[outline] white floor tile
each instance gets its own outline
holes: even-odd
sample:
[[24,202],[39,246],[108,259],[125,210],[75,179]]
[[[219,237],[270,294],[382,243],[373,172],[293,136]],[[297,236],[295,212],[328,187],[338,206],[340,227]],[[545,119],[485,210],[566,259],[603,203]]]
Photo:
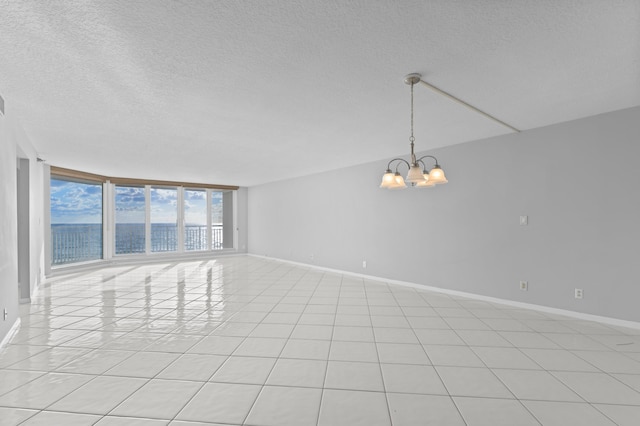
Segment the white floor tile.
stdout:
[[0,395],[4,394],[25,384],[45,374],[44,372],[27,371],[11,370],[0,370]]
[[290,337],[290,338],[295,339],[327,340],[331,340],[333,329],[333,327],[329,325],[318,325],[298,324],[294,329]]
[[42,411],[20,424],[26,426],[49,426],[54,425],[77,426],[90,426],[95,424],[100,418],[99,416],[85,414],[63,413],[46,411]]
[[490,327],[480,320],[481,319],[473,318],[445,317],[445,320],[449,326],[453,329],[457,331],[464,330],[475,330],[482,331],[480,330],[491,331]]
[[507,389],[504,385],[489,369],[485,368],[455,367],[435,367],[450,395],[455,396],[489,397],[492,398],[514,398],[513,394]]
[[431,362],[424,349],[421,345],[413,344],[378,343],[377,348],[380,362],[387,363],[415,364],[426,365],[430,365]]
[[464,346],[444,345],[424,345],[424,348],[433,365],[446,366],[485,367],[485,365],[481,359],[468,347]]
[[544,369],[550,371],[572,371],[595,372],[600,371],[592,365],[567,350],[539,349],[523,348],[521,351],[534,361]]
[[570,388],[590,403],[619,404],[640,405],[640,393],[634,390],[607,374],[603,373],[561,372],[553,372],[552,374]]
[[8,368],[13,369],[43,371],[51,371],[60,367],[89,352],[89,350],[85,349],[53,347],[21,361],[11,364]]
[[120,416],[140,417],[162,419],[172,419],[201,387],[203,383],[195,382],[187,382],[171,380],[153,379],[139,389],[112,411],[108,414]]
[[146,419],[138,418],[125,417],[111,416],[105,416],[99,421],[94,425],[99,426],[165,426],[169,424],[169,421],[165,420]]
[[638,392],[640,392],[640,375],[630,374],[612,374],[612,376]]
[[48,373],[22,386],[7,393],[0,397],[0,406],[11,407],[37,409],[44,409],[54,402],[75,390],[93,378],[94,376],[57,373]]
[[513,345],[498,333],[500,332],[483,330],[455,330],[458,335],[467,345],[472,346],[502,347],[513,347]]
[[421,365],[389,364],[381,364],[382,374],[383,374],[385,391],[390,392],[426,394],[448,395],[448,393],[435,369],[431,366]]
[[215,382],[251,384],[264,384],[272,369],[276,361],[276,358],[247,357],[236,356],[230,356],[211,378],[210,381]]
[[214,374],[227,358],[227,356],[217,355],[189,354],[182,355],[158,374],[155,378],[178,380],[203,381],[207,381]]
[[382,343],[400,343],[419,344],[418,340],[413,330],[409,328],[380,328],[374,327],[375,341]]
[[296,325],[290,324],[278,324],[265,323],[261,324],[258,324],[252,331],[249,336],[250,337],[282,338],[288,338],[291,334],[295,326]]
[[498,333],[507,340],[514,346],[521,348],[555,349],[559,349],[560,346],[541,334],[532,332],[503,331]]
[[546,426],[564,426],[568,425],[593,426],[613,426],[617,425],[599,412],[589,404],[585,403],[555,402],[543,401],[522,401],[523,404],[530,410],[540,423]]
[[375,363],[335,361],[329,361],[328,363],[325,383],[323,387],[331,389],[360,390],[377,391],[384,392],[384,387],[379,364]]
[[404,316],[389,316],[371,315],[371,322],[374,328],[399,328],[410,329],[410,325]]
[[[408,316],[407,320],[412,328],[417,329],[449,329],[451,328],[446,321],[439,317],[435,316]],[[413,311],[416,315],[418,312]],[[411,308],[414,309],[420,309],[418,308]]]
[[640,415],[640,406],[613,405],[595,404],[594,407],[605,415],[619,426],[637,426]]
[[623,354],[611,351],[573,351],[574,354],[603,371],[610,373],[617,373],[640,374],[640,362],[634,360]]
[[378,362],[378,358],[376,346],[374,343],[360,342],[352,342],[332,341],[329,357],[330,360],[343,361]]
[[283,358],[308,359],[325,360],[329,357],[329,350],[331,343],[330,341],[322,340],[290,339],[287,342],[280,356]]
[[640,404],[640,331],[617,327],[471,299],[381,283],[269,260],[238,255],[211,260],[112,267],[61,277],[46,283],[30,305],[20,306],[21,328],[11,343],[0,351],[0,425],[43,421],[49,424],[97,424],[101,426],[172,426],[297,424],[342,425],[425,425],[612,424],[637,426]]
[[271,426],[316,426],[322,393],[322,389],[265,386],[260,393],[244,424],[248,425]]
[[117,377],[99,376],[56,402],[47,408],[56,411],[63,411],[79,413],[102,414],[108,413],[141,387],[147,383],[147,379],[123,377]]
[[277,361],[267,381],[267,385],[274,385],[300,387],[305,387],[322,388],[324,383],[327,361],[296,359],[292,359],[280,358]]
[[280,324],[295,325],[298,321],[301,315],[297,313],[292,313],[272,312],[267,315],[262,322],[266,324]]
[[472,349],[479,358],[490,368],[502,368],[525,369],[539,370],[543,368],[533,361],[517,348],[487,347],[473,347]]
[[240,344],[233,354],[237,356],[246,356],[269,357],[278,357],[280,354],[286,342],[286,339],[270,338],[248,337]]
[[465,345],[465,344],[455,331],[451,330],[431,329],[415,329],[415,332],[421,344],[426,345]]
[[540,424],[522,405],[518,400],[505,399],[453,397],[454,401],[461,413],[468,426],[540,426]]
[[199,342],[203,337],[199,335],[177,334],[168,334],[163,337],[155,341],[143,350],[147,351],[162,352],[177,353],[182,354]]
[[35,415],[40,411],[36,410],[32,410],[12,408],[0,407],[0,426],[14,426],[19,424],[30,417]]
[[315,325],[333,325],[335,320],[336,316],[332,314],[319,314],[303,313],[298,320],[298,324]]
[[344,326],[335,326],[333,330],[333,340],[340,341],[363,342],[373,342],[375,341],[372,327]]
[[102,374],[111,368],[135,354],[134,352],[124,351],[102,350],[98,349],[85,354],[58,368],[57,371],[62,372],[92,374]]
[[388,393],[387,395],[391,417],[394,426],[414,426],[418,425],[425,426],[466,426],[457,408],[449,396],[423,395],[415,395],[400,393]]
[[543,333],[541,334],[564,349],[573,350],[595,350],[606,351],[608,348],[595,340],[587,336],[578,334],[552,333]]
[[373,392],[355,391],[336,390],[326,389],[323,393],[318,424],[318,426],[391,426],[388,408],[384,393]]
[[511,319],[493,318],[486,318],[481,320],[486,324],[492,329],[496,331],[533,331],[528,327],[523,322]]
[[242,342],[243,342],[244,338],[235,336],[225,336],[211,335],[206,337],[205,337],[199,342],[193,346],[187,351],[188,353],[222,355],[231,355]]
[[256,385],[231,384],[221,383],[207,383],[203,387],[176,417],[177,420],[223,423],[241,424],[244,420],[257,397],[261,387]]
[[179,354],[152,352],[137,352],[117,365],[105,372],[106,375],[136,377],[141,377],[152,378],[178,358]]
[[582,398],[549,373],[545,371],[529,370],[499,369],[493,369],[494,374],[503,382],[518,399],[525,399],[549,401],[562,401],[585,402]]
[[212,336],[240,337],[246,337],[256,328],[256,323],[251,323],[235,322],[227,321],[217,327],[211,333]]
[[13,368],[19,369],[19,367],[13,367],[16,363],[46,351],[50,351],[51,347],[42,346],[20,345],[11,344],[0,350],[0,368],[6,368],[10,366]]

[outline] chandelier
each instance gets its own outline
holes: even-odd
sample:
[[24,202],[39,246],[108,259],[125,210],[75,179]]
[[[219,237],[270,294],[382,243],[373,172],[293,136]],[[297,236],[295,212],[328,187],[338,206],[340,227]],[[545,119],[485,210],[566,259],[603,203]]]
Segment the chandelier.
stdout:
[[[444,171],[440,166],[436,157],[428,154],[417,159],[414,152],[414,84],[421,82],[421,75],[413,73],[406,76],[404,82],[411,86],[411,131],[409,139],[410,143],[410,162],[400,158],[394,158],[389,162],[381,183],[380,188],[387,189],[404,189],[408,187],[405,181],[410,183],[412,186],[420,188],[432,187],[438,184],[444,184],[448,182],[445,176]],[[399,167],[404,164],[408,167],[408,172],[405,180],[400,173],[399,172]],[[431,170],[427,170],[425,159],[432,160],[435,164]],[[391,167],[395,162],[395,171],[392,171]]]

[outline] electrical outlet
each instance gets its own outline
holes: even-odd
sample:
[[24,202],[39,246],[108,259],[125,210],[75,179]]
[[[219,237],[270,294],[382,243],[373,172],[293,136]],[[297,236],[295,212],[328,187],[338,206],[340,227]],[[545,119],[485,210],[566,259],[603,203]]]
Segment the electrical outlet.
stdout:
[[580,289],[576,288],[575,291],[574,295],[576,299],[583,299],[583,289]]
[[528,225],[528,216],[526,215],[522,216],[520,216],[520,225],[524,226],[527,225]]
[[6,307],[4,310],[3,317],[3,319],[5,322],[8,316],[8,313]]
[[523,291],[528,291],[528,282],[526,281],[520,281],[520,289]]
[[362,262],[362,268],[365,269],[367,268],[367,262],[368,261],[364,260]]

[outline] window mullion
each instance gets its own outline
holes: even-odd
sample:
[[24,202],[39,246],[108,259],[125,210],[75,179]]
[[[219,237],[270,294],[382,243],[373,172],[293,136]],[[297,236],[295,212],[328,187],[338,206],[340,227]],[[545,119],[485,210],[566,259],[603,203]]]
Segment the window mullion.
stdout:
[[211,188],[206,190],[207,196],[206,195],[207,203],[206,201],[207,209],[207,250],[212,250],[213,245],[212,240],[213,236],[212,231],[212,205],[211,207],[212,201],[212,192]]
[[151,252],[151,207],[150,203],[151,193],[151,185],[145,185],[145,252],[148,256]]
[[177,210],[176,214],[177,218],[177,253],[184,253],[185,235],[185,228],[184,213],[185,209],[184,202],[184,187],[179,186],[181,187],[177,187]]

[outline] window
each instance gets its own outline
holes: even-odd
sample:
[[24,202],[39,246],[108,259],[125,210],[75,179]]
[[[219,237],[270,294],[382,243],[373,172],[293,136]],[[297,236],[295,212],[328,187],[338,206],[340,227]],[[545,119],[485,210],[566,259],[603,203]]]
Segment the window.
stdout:
[[115,254],[122,254],[145,253],[146,249],[145,229],[146,217],[145,209],[146,204],[144,187],[121,186],[117,185],[115,188]]
[[45,250],[50,257],[52,266],[82,261],[101,259],[108,260],[116,256],[194,253],[211,250],[234,249],[234,220],[235,186],[111,177],[51,166],[50,171],[50,194],[51,244],[47,244]]
[[165,188],[151,187],[150,192],[150,196],[151,244],[151,252],[172,252],[177,250],[178,245],[177,236],[178,238],[177,228],[178,220],[177,211],[178,200],[176,188]]
[[103,257],[103,188],[101,183],[80,182],[60,177],[52,176],[50,182],[51,249],[51,264],[56,265],[100,259]]
[[224,234],[223,236],[224,220],[223,207],[224,203],[222,191],[211,191],[211,218],[212,240],[212,246],[211,248],[215,250],[224,248]]
[[184,194],[184,247],[185,251],[208,250],[207,220],[207,194],[206,190],[197,190],[185,189]]

